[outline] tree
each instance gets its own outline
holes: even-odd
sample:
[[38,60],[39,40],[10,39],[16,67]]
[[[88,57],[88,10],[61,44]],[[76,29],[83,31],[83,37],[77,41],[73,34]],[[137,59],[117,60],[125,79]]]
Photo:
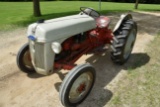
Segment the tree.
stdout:
[[33,0],[33,6],[34,16],[39,17],[37,16],[41,16],[40,5],[40,1],[38,0]]
[[135,9],[138,9],[139,0],[136,0],[135,7]]

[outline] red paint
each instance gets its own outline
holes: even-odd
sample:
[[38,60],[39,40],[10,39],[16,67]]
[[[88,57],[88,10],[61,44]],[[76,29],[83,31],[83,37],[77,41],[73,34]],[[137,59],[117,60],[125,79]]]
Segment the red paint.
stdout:
[[83,93],[81,92],[85,91],[86,88],[86,84],[85,83],[81,83],[79,87],[77,88],[77,92],[79,93]]
[[[86,37],[86,39],[78,43],[75,41],[75,37],[68,38],[68,39],[63,42],[62,47],[62,52],[67,51],[68,51],[71,53],[64,58],[56,62],[55,61],[54,68],[57,69],[66,69],[70,70],[75,66],[75,62],[84,54],[86,54],[90,52],[94,49],[98,47],[103,46],[106,44],[110,44],[111,40],[113,40],[113,34],[111,30],[109,29],[108,28],[109,22],[110,22],[109,18],[105,17],[99,17],[101,18],[97,19],[97,28],[90,31],[87,31],[85,35]],[[100,27],[101,25],[99,24],[103,24],[106,26]],[[105,22],[105,24],[103,23],[100,22]]]

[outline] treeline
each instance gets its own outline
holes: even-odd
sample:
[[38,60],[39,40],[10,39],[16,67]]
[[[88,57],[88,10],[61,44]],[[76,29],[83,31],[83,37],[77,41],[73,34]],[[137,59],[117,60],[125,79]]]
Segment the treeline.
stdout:
[[[102,0],[100,1],[106,2],[116,2],[129,3],[135,3],[135,0]],[[160,0],[139,0],[139,3],[150,4],[160,4]],[[7,2],[23,2],[24,1],[25,2],[30,1],[34,1],[32,0],[0,0],[0,1]],[[42,1],[87,1],[85,0],[39,0]],[[86,0],[89,1],[98,1],[100,0]]]

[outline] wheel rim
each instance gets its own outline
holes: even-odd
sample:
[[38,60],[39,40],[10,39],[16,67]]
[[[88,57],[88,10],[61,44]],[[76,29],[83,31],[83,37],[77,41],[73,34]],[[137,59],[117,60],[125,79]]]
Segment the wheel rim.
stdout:
[[30,69],[33,69],[33,66],[31,62],[31,57],[29,51],[30,50],[27,51],[24,53],[23,62],[25,66],[26,67]]
[[136,35],[136,30],[134,30],[136,29],[132,30],[129,36],[125,45],[124,52],[124,56],[123,56],[126,60],[128,58],[131,52],[135,41]]
[[92,73],[88,71],[88,72],[83,73],[76,79],[71,87],[69,94],[69,101],[72,103],[76,103],[83,99],[85,96],[89,91],[92,85],[93,81],[93,74]]

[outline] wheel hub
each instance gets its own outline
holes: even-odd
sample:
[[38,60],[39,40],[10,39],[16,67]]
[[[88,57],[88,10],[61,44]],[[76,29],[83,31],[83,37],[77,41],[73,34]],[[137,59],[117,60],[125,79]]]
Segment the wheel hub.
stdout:
[[129,56],[132,50],[134,43],[136,35],[135,37],[136,32],[135,34],[136,31],[134,30],[136,29],[132,30],[127,40],[124,50],[124,57],[126,60]]
[[78,94],[79,93],[83,93],[81,92],[85,91],[86,87],[86,85],[87,84],[83,83],[82,84],[81,83],[77,89]]
[[84,73],[79,76],[75,81],[73,84],[69,93],[69,97],[70,101],[74,103],[75,102],[80,101],[87,93],[91,86],[92,80],[92,75],[88,72],[86,73]]

